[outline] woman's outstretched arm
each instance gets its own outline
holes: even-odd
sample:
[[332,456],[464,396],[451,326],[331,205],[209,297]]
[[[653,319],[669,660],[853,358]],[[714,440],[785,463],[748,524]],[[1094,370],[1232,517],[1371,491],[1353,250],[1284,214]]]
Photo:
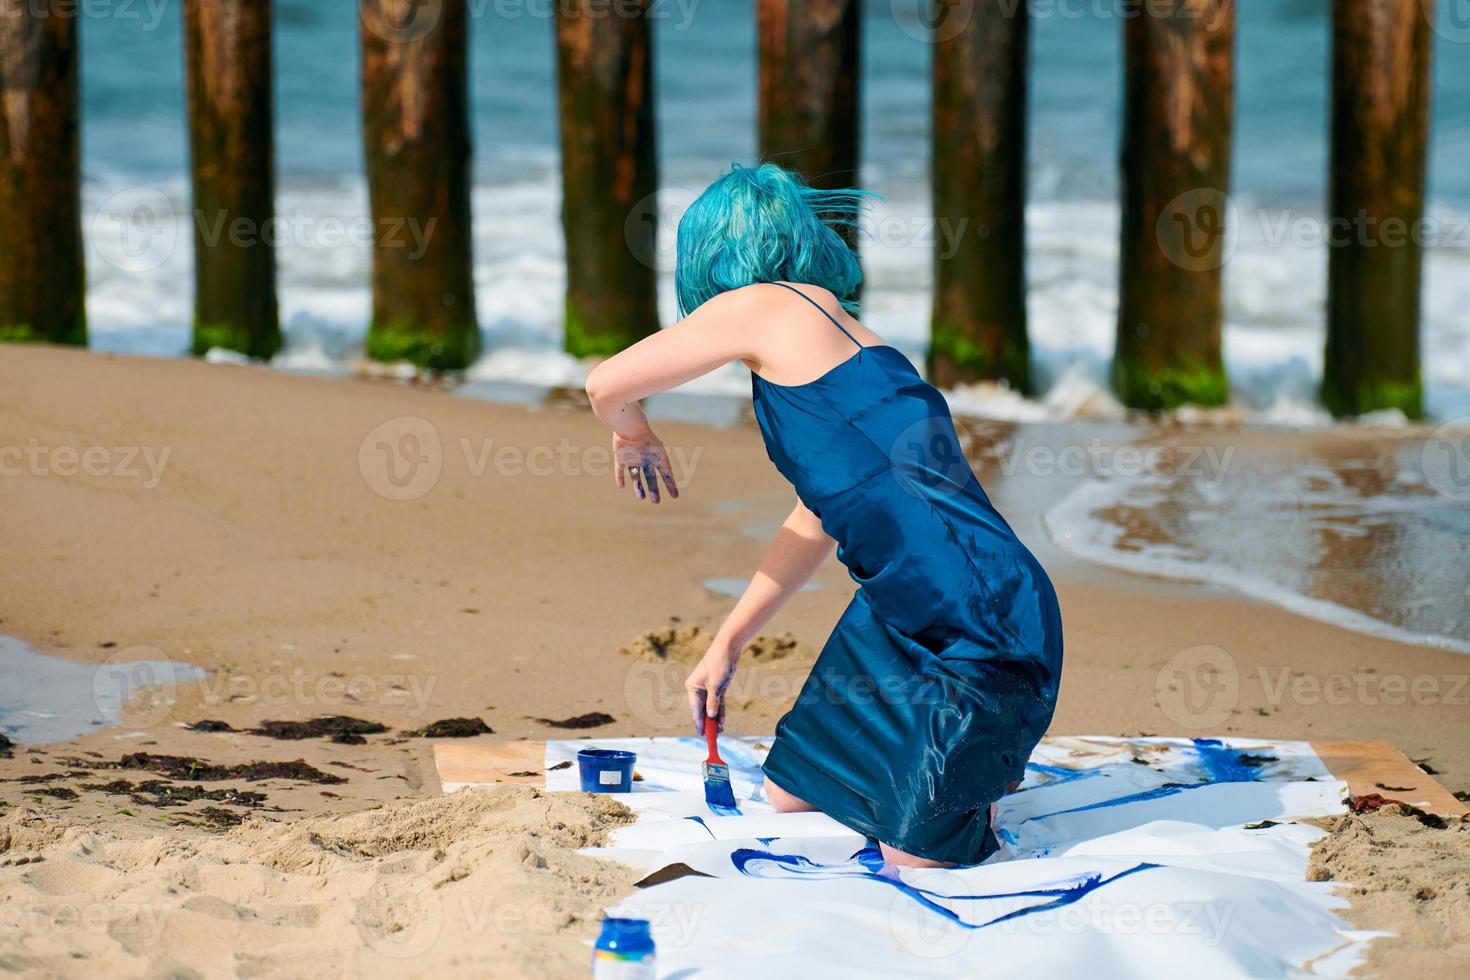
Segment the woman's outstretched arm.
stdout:
[[817,516],[799,502],[783,523],[751,582],[717,633],[711,647],[689,676],[686,685],[696,732],[703,733],[705,715],[717,718],[722,730],[724,721],[724,694],[736,669],[741,651],[787,600],[805,585],[830,553],[835,543],[824,531]]
[[677,386],[737,359],[753,360],[765,333],[759,292],[747,289],[728,292],[711,299],[685,319],[642,340],[598,365],[589,375],[585,387],[594,413],[613,430],[616,486],[625,486],[625,475],[631,474],[640,499],[661,500],[656,476],[661,476],[671,497],[678,497],[664,446],[651,429],[638,400]]

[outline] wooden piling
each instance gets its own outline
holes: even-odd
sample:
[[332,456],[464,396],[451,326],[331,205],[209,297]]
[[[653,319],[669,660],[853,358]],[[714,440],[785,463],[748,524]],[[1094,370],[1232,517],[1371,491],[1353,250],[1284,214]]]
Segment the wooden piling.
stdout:
[[87,335],[84,302],[85,279],[81,227],[79,123],[78,18],[76,11],[45,0],[0,0],[0,341],[31,341],[86,345]]
[[361,0],[362,106],[365,160],[374,230],[372,285],[373,312],[366,345],[367,356],[378,361],[408,361],[432,371],[465,369],[479,355],[480,343],[473,290],[470,191],[471,168],[466,57],[468,24],[465,0]]
[[1222,269],[1226,256],[1229,176],[1234,105],[1235,0],[1158,0],[1125,21],[1125,100],[1122,142],[1122,195],[1119,314],[1112,383],[1126,406],[1166,411],[1185,403],[1213,406],[1227,401],[1228,387],[1222,357]]
[[[758,65],[758,150],[762,159],[802,173],[815,188],[840,189],[856,186],[859,172],[861,45],[861,0],[757,0]],[[856,244],[855,234],[848,234],[849,242]]]
[[940,17],[935,20],[931,149],[934,209],[934,297],[929,354],[929,380],[941,387],[980,380],[1002,380],[1021,391],[1029,390],[1029,357],[1025,289],[1025,210],[1029,18],[1026,5],[1002,0],[944,0]]
[[563,200],[562,210],[567,274],[564,326],[564,348],[576,357],[612,355],[659,328],[656,289],[656,226],[644,216],[657,213],[655,196],[658,186],[652,28],[648,15],[651,0],[630,0],[610,6],[599,0],[567,0],[556,5],[555,26],[558,71]]
[[1375,410],[1397,408],[1413,419],[1423,415],[1419,344],[1424,203],[1429,124],[1432,5],[1421,10],[1421,0],[1335,0],[1333,24],[1333,81],[1328,240],[1328,310],[1322,399],[1334,416],[1356,415]]
[[281,347],[275,259],[271,12],[271,0],[186,0],[183,8],[188,122],[193,200],[195,302],[192,347],[197,356],[217,346],[267,360]]

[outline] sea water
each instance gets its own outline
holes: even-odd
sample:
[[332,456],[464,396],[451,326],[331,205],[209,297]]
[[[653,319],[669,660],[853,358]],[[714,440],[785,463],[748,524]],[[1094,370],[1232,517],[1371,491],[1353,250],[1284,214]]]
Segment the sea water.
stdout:
[[[1261,419],[1304,425],[1325,422],[1314,393],[1321,366],[1326,254],[1319,235],[1327,182],[1330,4],[1325,0],[1243,5],[1238,14],[1238,124],[1233,162],[1237,236],[1225,274],[1227,313],[1225,348],[1236,401]],[[1017,418],[1111,411],[1105,381],[1116,313],[1121,40],[1127,4],[1079,2],[1034,6],[1029,208],[1030,327],[1040,391],[1030,402],[987,387],[955,395],[961,410]],[[83,26],[85,218],[88,233],[89,325],[97,348],[174,357],[188,350],[192,276],[179,8],[169,3],[97,7]],[[475,282],[486,351],[469,376],[493,392],[508,382],[580,386],[586,369],[560,351],[564,277],[560,221],[553,34],[548,5],[471,3]],[[368,316],[371,231],[360,149],[356,5],[283,0],[275,7],[281,300],[288,344],[276,364],[290,370],[340,373],[360,351]],[[930,46],[921,23],[921,1],[867,4],[864,37],[863,183],[886,196],[862,227],[867,322],[906,353],[921,360],[928,331],[932,255],[956,229],[935,228],[928,185]],[[684,206],[722,167],[755,156],[755,14],[748,0],[653,4],[662,188],[657,202],[663,319],[672,321],[673,228]],[[1470,170],[1469,42],[1448,4],[1440,4],[1434,54],[1435,95],[1428,209],[1436,229],[1425,255],[1424,372],[1429,409],[1443,419],[1470,413]],[[686,387],[691,393],[749,394],[745,369],[733,365]]]
[[79,663],[47,655],[12,637],[0,637],[0,732],[19,744],[41,745],[69,740],[101,726],[116,725],[121,721],[124,707],[137,692],[151,688],[164,702],[175,685],[205,678],[207,673],[197,666],[164,660],[118,658],[101,663]]

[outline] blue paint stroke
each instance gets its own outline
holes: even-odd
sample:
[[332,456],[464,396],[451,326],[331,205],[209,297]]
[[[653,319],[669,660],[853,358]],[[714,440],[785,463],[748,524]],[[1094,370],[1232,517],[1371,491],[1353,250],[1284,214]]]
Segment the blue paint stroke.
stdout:
[[712,839],[717,839],[713,833],[705,822],[702,817],[695,815],[687,816],[684,819],[694,822],[701,826],[709,834]]
[[[1218,739],[1192,739],[1196,758],[1206,774],[1200,781],[1192,783],[1169,782],[1154,788],[1053,812],[1025,818],[1022,824],[1057,816],[1155,800],[1220,783],[1259,782],[1259,773],[1256,767],[1240,760],[1247,753],[1225,745]],[[1090,770],[1100,774],[1103,769]]]
[[[761,873],[761,864],[770,863],[782,871],[817,879],[850,878],[871,880],[895,888],[925,908],[966,929],[978,929],[1037,913],[1059,909],[1079,901],[1100,887],[1141,871],[1161,866],[1145,861],[1106,878],[1099,872],[1087,872],[1021,891],[971,895],[948,895],[904,882],[895,869],[870,870],[877,847],[864,847],[846,866],[821,864],[803,856],[748,848],[738,849],[731,854],[732,865],[742,874],[754,878],[773,878],[781,876]],[[1017,898],[1048,898],[1052,901],[1017,909],[980,923],[968,922],[942,902],[989,901]]]

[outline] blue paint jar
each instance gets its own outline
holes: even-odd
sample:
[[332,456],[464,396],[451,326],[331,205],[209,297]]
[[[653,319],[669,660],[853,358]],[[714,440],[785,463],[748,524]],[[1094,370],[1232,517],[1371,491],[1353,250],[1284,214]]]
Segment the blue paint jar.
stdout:
[[651,937],[649,921],[643,919],[606,917],[595,945],[592,968],[594,980],[655,980],[655,945]]
[[631,751],[598,749],[583,749],[578,752],[578,762],[581,788],[583,792],[624,793],[631,792],[633,781],[633,772],[636,755]]

